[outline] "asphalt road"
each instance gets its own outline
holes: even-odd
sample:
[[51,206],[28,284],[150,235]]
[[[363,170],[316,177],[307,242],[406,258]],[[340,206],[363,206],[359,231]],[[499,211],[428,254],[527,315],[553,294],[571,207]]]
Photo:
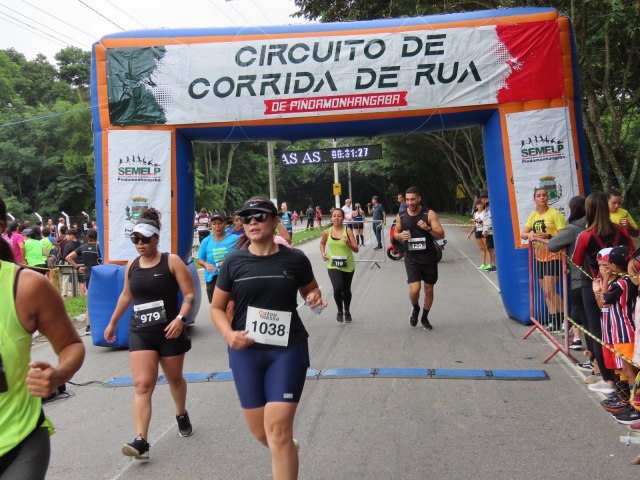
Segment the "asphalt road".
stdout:
[[[317,239],[301,247],[312,260],[315,274],[331,306],[319,316],[305,308],[300,311],[309,331],[312,369],[385,367],[475,369],[544,369],[550,379],[539,381],[389,378],[344,378],[307,381],[296,419],[295,436],[300,442],[300,479],[518,479],[633,478],[640,470],[628,462],[638,454],[638,446],[627,447],[618,440],[628,429],[618,424],[597,404],[602,397],[587,390],[581,373],[559,355],[546,364],[540,362],[553,349],[539,333],[522,340],[527,327],[507,317],[502,307],[495,274],[477,271],[478,255],[474,242],[465,240],[466,229],[448,227],[446,248],[430,318],[435,330],[428,332],[408,326],[409,307],[403,262],[358,263],[353,286],[352,325],[337,324],[328,276],[320,258]],[[193,437],[179,438],[173,406],[166,384],[157,386],[150,432],[151,458],[149,462],[133,461],[120,454],[122,444],[134,438],[131,415],[132,387],[68,386],[73,396],[44,406],[59,431],[52,437],[52,456],[48,478],[53,480],[98,479],[271,479],[269,452],[253,439],[246,428],[232,382],[189,383],[188,408],[194,427]],[[185,373],[228,371],[226,347],[212,325],[205,307],[190,330],[194,346],[187,356]],[[100,381],[130,375],[127,351],[93,347],[86,336],[87,357],[74,382]],[[46,343],[33,348],[33,359],[52,359],[52,352]],[[365,251],[360,257],[374,259],[373,252]]]

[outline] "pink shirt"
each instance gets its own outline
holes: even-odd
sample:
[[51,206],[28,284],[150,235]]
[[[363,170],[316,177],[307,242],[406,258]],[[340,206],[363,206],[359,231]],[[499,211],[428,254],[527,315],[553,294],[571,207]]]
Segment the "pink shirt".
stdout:
[[24,258],[22,252],[20,248],[20,243],[24,243],[24,236],[21,234],[14,231],[10,239],[6,233],[1,236],[9,243],[14,257],[14,262],[17,264],[24,264]]
[[287,241],[282,237],[278,235],[274,235],[274,243],[288,247],[286,248],[291,248],[291,247]]

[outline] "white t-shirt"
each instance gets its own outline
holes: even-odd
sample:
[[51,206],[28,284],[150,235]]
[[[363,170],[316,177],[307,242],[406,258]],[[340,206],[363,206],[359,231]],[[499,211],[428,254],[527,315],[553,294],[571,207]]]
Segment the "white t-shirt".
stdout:
[[342,209],[344,213],[344,221],[352,221],[353,217],[353,211],[351,206],[344,205],[342,208]]
[[477,210],[474,214],[475,228],[476,232],[482,232],[483,228],[484,215],[484,211],[482,212],[477,212]]

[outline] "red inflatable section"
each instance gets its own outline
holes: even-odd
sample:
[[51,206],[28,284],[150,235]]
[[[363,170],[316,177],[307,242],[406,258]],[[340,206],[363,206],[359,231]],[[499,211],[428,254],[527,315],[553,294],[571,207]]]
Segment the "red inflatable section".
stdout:
[[497,35],[506,50],[496,52],[499,60],[508,62],[513,69],[504,86],[498,93],[497,99],[498,103],[518,102],[536,99],[551,99],[564,97],[563,78],[559,32],[557,22],[549,21],[496,26]]

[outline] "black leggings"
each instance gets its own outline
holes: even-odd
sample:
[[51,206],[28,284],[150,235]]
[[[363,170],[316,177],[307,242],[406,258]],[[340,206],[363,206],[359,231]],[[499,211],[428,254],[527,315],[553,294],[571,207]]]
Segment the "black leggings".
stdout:
[[48,468],[50,456],[50,438],[48,430],[46,426],[38,427],[30,434],[17,446],[2,457],[0,457],[0,480],[21,479],[37,480],[44,479]]
[[[582,286],[582,297],[584,308],[584,327],[598,339],[602,339],[602,329],[600,315],[600,309],[596,301],[594,293],[591,286],[587,287]],[[593,354],[600,371],[603,381],[610,381],[614,380],[613,376],[611,371],[605,367],[604,359],[601,344],[596,341],[591,341],[591,348],[587,339],[587,346]]]
[[[328,274],[334,290],[334,298],[339,312],[350,312],[350,305],[352,297],[351,289],[351,285],[355,271],[350,272],[346,272],[336,269],[328,269]],[[344,305],[344,311],[343,308],[343,303]]]

